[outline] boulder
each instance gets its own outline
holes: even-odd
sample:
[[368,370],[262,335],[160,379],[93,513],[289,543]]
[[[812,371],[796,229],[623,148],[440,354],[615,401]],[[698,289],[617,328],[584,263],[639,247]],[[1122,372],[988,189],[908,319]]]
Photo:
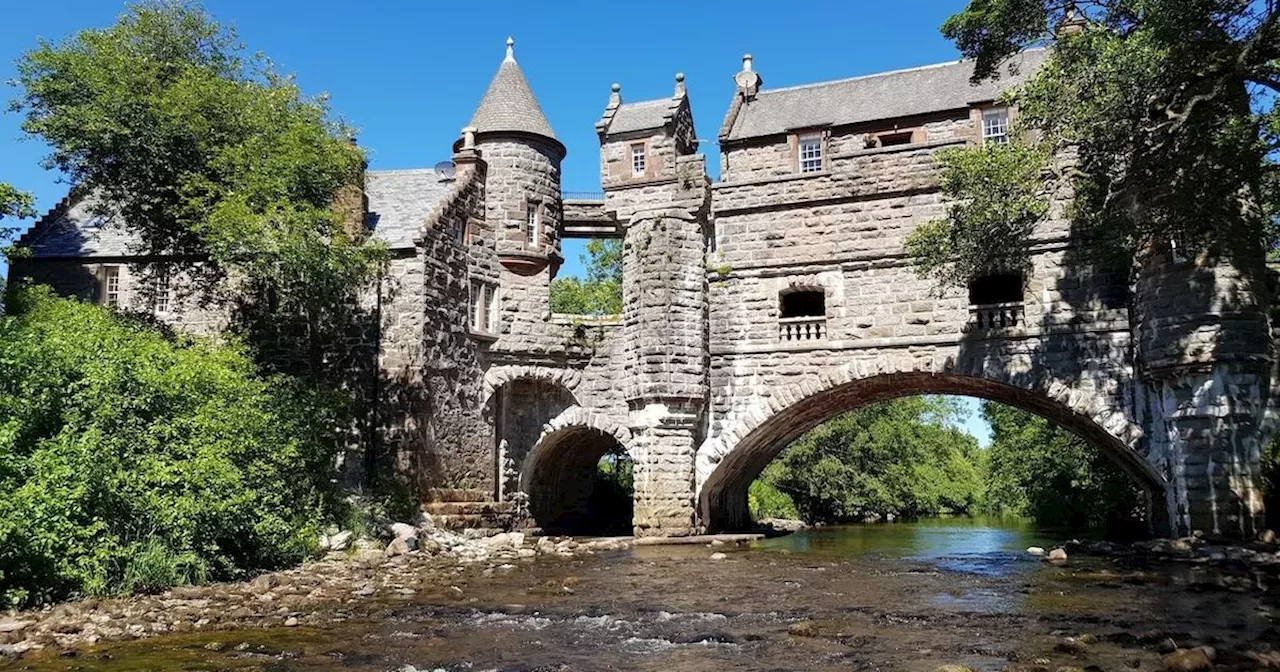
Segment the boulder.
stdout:
[[722,552],[716,552],[711,554],[710,559],[716,561],[723,560],[727,558],[726,554]]
[[412,525],[399,522],[391,524],[390,528],[393,538],[398,538],[417,537],[418,533],[418,528]]
[[1265,544],[1272,544],[1276,542],[1276,532],[1270,529],[1265,529],[1258,533],[1258,540]]
[[347,549],[353,538],[353,532],[345,530],[331,534],[322,535],[319,541],[320,549],[326,551],[342,551]]
[[1201,672],[1212,668],[1213,650],[1205,646],[1193,649],[1178,649],[1162,658],[1164,669],[1169,672]]
[[388,557],[396,557],[417,550],[418,546],[418,540],[415,535],[410,537],[399,537],[393,540],[385,549],[384,554]]
[[490,537],[486,540],[486,544],[489,548],[494,550],[506,548],[520,548],[524,542],[524,534],[519,532],[505,532]]
[[1066,562],[1068,558],[1066,551],[1061,548],[1055,548],[1048,553],[1048,560],[1052,562]]
[[1043,557],[1046,553],[1045,549],[1041,547],[1033,546],[1026,549],[1026,552],[1031,555],[1037,557]]
[[6,619],[0,619],[0,633],[18,632],[26,628],[34,623],[34,621],[28,620]]

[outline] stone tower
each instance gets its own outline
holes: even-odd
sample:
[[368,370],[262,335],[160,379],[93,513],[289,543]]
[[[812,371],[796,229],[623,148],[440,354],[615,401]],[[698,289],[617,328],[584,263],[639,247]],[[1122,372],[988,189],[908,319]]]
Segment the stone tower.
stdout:
[[517,349],[537,338],[549,312],[549,284],[561,262],[560,237],[562,219],[561,186],[561,163],[567,151],[552,129],[514,56],[514,40],[508,37],[506,55],[470,121],[467,134],[474,138],[474,148],[487,166],[485,214],[488,229],[496,236],[494,243],[498,261],[501,299],[501,324],[489,330],[507,340],[505,349]]
[[707,400],[706,256],[709,191],[702,155],[698,155],[691,110],[682,75],[678,74],[672,98],[624,104],[617,84],[597,128],[601,143],[601,176],[606,210],[613,211],[624,229],[623,258],[623,369],[629,373],[624,384],[636,471],[634,525],[637,534],[686,534],[696,529],[696,511],[690,493],[695,479],[695,454],[704,437]]

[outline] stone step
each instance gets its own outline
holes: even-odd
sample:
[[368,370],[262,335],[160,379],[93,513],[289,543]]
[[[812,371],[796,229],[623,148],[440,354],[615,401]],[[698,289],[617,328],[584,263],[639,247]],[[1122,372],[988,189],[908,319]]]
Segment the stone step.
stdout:
[[433,488],[427,490],[427,498],[428,502],[436,503],[447,502],[484,502],[492,499],[490,491],[475,489],[455,489]]
[[445,502],[427,502],[422,505],[422,510],[433,516],[442,515],[473,515],[506,514],[514,513],[515,509],[514,504],[510,502],[478,501],[447,501]]
[[477,529],[495,532],[501,532],[514,528],[514,516],[510,513],[488,513],[486,514],[431,514],[431,521],[438,528],[455,531],[460,531],[466,529]]

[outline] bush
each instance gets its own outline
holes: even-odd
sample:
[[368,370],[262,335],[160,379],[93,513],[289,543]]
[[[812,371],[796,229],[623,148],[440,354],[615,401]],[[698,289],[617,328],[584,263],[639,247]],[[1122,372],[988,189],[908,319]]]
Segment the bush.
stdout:
[[335,459],[343,406],[339,396],[311,391],[285,377],[259,378],[241,346],[177,338],[97,307],[55,297],[45,288],[18,290],[11,298],[12,316],[0,317],[0,549],[0,606],[27,606],[77,595],[157,590],[176,583],[236,578],[249,570],[294,565],[314,549],[318,527],[335,511]]
[[748,491],[748,507],[752,519],[758,521],[771,518],[796,519],[800,517],[794,503],[789,496],[778,488],[776,483],[782,474],[782,464],[776,461],[769,464],[758,478],[750,484]]

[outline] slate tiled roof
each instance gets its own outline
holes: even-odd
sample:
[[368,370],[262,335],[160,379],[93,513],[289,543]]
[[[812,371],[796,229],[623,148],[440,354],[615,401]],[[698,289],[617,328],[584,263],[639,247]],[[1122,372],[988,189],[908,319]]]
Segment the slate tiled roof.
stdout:
[[780,134],[796,128],[851,124],[964,108],[975,102],[993,100],[1005,89],[1023,83],[1044,61],[1048,53],[1045,49],[1032,49],[1014,58],[1015,75],[1002,68],[1002,78],[974,86],[969,81],[973,71],[973,61],[960,61],[801,86],[761,91],[754,99],[744,103],[728,135],[729,140]]
[[[369,210],[367,222],[373,238],[381,240],[393,249],[412,248],[416,237],[431,210],[447,193],[453,182],[442,182],[433,169],[400,170],[370,171],[366,173],[366,192]],[[118,219],[96,215],[92,212],[94,204],[92,196],[70,199],[67,204],[51,212],[17,242],[30,249],[34,258],[86,258],[127,257],[137,254],[136,239],[123,229]]]
[[672,99],[660,99],[633,103],[624,103],[618,107],[608,129],[608,134],[616,134],[661,128],[666,122],[666,117],[673,105]]
[[475,127],[478,133],[505,132],[522,132],[557,139],[519,66],[509,52],[507,58],[503,61],[485,93],[471,120],[469,125]]

